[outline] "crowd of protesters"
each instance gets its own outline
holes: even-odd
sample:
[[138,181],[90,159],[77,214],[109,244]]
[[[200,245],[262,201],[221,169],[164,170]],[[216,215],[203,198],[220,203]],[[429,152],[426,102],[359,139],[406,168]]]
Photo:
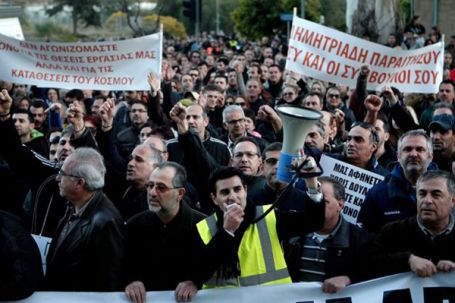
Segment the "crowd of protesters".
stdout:
[[[285,71],[287,51],[286,41],[278,35],[253,42],[205,33],[200,39],[188,41],[165,39],[161,76],[147,74],[150,91],[104,91],[46,88],[0,81],[0,189],[0,300],[22,299],[36,290],[63,291],[123,291],[132,302],[145,302],[147,290],[175,290],[176,301],[191,300],[201,288],[287,283],[299,281],[320,281],[324,292],[336,292],[353,283],[399,272],[411,271],[422,277],[455,270],[455,235],[453,211],[455,200],[455,63],[455,36],[451,37],[444,54],[444,78],[436,94],[403,93],[388,85],[381,91],[367,91],[370,67],[362,66],[355,87],[345,87]],[[368,192],[356,225],[347,222],[342,216],[346,188],[338,181],[328,177],[303,177],[294,185],[278,180],[276,175],[283,138],[282,122],[275,109],[280,105],[303,106],[321,112],[323,117],[310,129],[304,145],[306,162],[317,163],[323,154],[386,177]],[[440,41],[442,35],[435,26],[429,34],[416,16],[405,29],[401,44],[397,35],[390,35],[386,45],[394,48],[413,49]],[[29,233],[52,238],[43,274],[39,252]],[[269,212],[267,207],[281,195],[280,203]],[[317,165],[311,165],[305,172],[317,172]]]

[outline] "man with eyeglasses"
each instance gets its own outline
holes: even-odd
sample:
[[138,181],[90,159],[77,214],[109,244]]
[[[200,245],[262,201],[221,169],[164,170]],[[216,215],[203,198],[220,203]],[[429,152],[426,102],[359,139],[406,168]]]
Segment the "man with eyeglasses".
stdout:
[[[219,139],[227,144],[231,154],[233,154],[234,144],[235,141],[242,136],[254,137],[246,131],[245,124],[245,116],[243,110],[240,106],[236,105],[230,105],[223,110],[223,124],[228,133],[218,138]],[[255,138],[259,145],[261,152],[268,143],[263,139],[259,138]]]
[[56,178],[61,196],[69,202],[66,213],[60,222],[49,248],[47,256],[47,268],[44,283],[44,290],[61,291],[117,291],[121,289],[123,270],[123,220],[119,212],[102,191],[106,170],[103,157],[92,148],[79,148],[66,158]]
[[[25,211],[20,207],[21,211],[17,213],[26,222],[31,225],[32,233],[49,237],[55,233],[56,227],[65,210],[65,200],[60,197],[58,188],[54,180],[57,173],[64,160],[74,151],[76,147],[85,146],[95,147],[96,143],[88,130],[84,127],[83,114],[83,109],[77,101],[70,105],[68,119],[71,125],[63,130],[57,149],[57,162],[50,161],[22,145],[14,125],[11,112],[12,100],[7,91],[0,91],[0,132],[3,142],[0,146],[0,154],[8,164],[10,169],[28,185],[31,193],[29,202],[24,204]],[[25,194],[24,192],[21,199],[15,203],[22,206]],[[12,197],[11,201],[16,201],[17,198]],[[2,183],[2,187],[9,185]],[[4,196],[5,201],[10,198]]]
[[126,284],[125,293],[128,299],[135,303],[145,303],[147,291],[174,290],[179,283],[189,279],[190,273],[198,270],[194,261],[198,257],[195,253],[199,251],[195,245],[199,236],[195,225],[206,216],[191,208],[182,200],[185,194],[186,172],[182,166],[174,162],[163,162],[157,166],[151,174],[147,184],[147,192],[148,210],[136,215],[127,222],[125,237]]
[[407,218],[416,214],[416,195],[415,186],[418,178],[428,170],[433,170],[438,167],[432,163],[433,155],[433,151],[431,140],[424,130],[412,130],[402,135],[399,140],[397,152],[398,162],[394,167],[389,177],[372,187],[368,192],[362,205],[358,218],[358,223],[369,232],[376,233],[386,224],[398,220]]

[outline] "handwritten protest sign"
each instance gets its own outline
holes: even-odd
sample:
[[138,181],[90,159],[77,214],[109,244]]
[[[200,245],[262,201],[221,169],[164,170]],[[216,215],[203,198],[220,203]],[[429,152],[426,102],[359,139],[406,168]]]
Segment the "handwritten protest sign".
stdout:
[[364,40],[312,22],[294,16],[292,29],[290,37],[288,55],[285,69],[291,71],[318,79],[352,87],[355,87],[361,65],[369,65],[371,69],[367,87],[372,90],[379,90],[386,85],[395,87],[404,92],[427,93],[434,93],[438,91],[439,84],[442,80],[444,49],[442,42],[414,50],[398,50]]
[[345,162],[334,159],[323,154],[320,160],[320,164],[324,171],[323,175],[332,177],[338,180],[345,188],[345,204],[343,210],[343,214],[347,221],[352,223],[356,223],[359,212],[367,193],[370,188],[384,179],[384,177],[374,173],[349,164]]
[[45,87],[90,89],[105,90],[148,90],[147,75],[151,71],[159,77],[161,66],[162,40],[162,33],[156,34],[128,40],[105,42],[61,43],[26,42],[0,35],[0,79],[22,84],[30,84]]

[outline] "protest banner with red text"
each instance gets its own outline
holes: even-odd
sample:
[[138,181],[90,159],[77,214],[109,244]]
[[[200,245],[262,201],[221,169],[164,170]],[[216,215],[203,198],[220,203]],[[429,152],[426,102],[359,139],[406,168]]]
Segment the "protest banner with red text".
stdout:
[[17,40],[0,34],[0,79],[20,84],[28,84],[43,87],[91,89],[102,90],[148,90],[147,75],[151,71],[159,77],[161,70],[162,33],[127,40],[103,42],[57,43],[30,42]]
[[385,86],[394,86],[403,92],[424,93],[437,93],[439,84],[443,78],[443,67],[444,47],[442,42],[414,50],[403,50],[391,48],[364,40],[350,35],[294,16],[292,29],[290,37],[288,55],[286,63],[286,70],[292,71],[302,75],[309,76],[317,79],[355,88],[361,65],[369,65],[371,70],[368,80],[367,88],[371,90],[380,90]]

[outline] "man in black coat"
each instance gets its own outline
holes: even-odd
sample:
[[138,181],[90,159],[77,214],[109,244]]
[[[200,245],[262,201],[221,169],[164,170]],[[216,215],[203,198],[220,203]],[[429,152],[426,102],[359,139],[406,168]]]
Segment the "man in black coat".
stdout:
[[192,270],[198,270],[193,263],[196,258],[194,244],[199,236],[195,224],[206,217],[201,213],[192,209],[182,200],[185,193],[186,172],[182,166],[174,162],[163,162],[152,172],[147,185],[147,193],[149,210],[136,215],[127,222],[125,238],[125,252],[127,284],[125,291],[127,297],[136,303],[145,302],[146,291],[159,290],[174,290],[178,283],[189,279]]
[[42,271],[40,254],[36,244],[30,234],[21,224],[18,218],[4,211],[0,211],[0,301],[7,300],[18,300],[23,299],[31,295],[38,287],[43,275]]
[[455,271],[455,234],[453,210],[455,206],[455,181],[453,175],[445,171],[427,171],[419,177],[416,184],[417,200],[417,216],[412,217],[387,224],[380,231],[377,238],[369,248],[367,253],[369,264],[365,268],[372,277],[376,277],[410,271],[421,277],[431,277],[437,272],[446,272]]
[[60,195],[69,201],[66,214],[58,225],[56,234],[53,238],[47,257],[47,271],[45,279],[45,286],[46,290],[65,291],[115,291],[121,288],[123,256],[123,220],[115,207],[102,191],[106,169],[101,155],[92,148],[81,148],[74,151],[65,161],[58,174],[57,179]]

